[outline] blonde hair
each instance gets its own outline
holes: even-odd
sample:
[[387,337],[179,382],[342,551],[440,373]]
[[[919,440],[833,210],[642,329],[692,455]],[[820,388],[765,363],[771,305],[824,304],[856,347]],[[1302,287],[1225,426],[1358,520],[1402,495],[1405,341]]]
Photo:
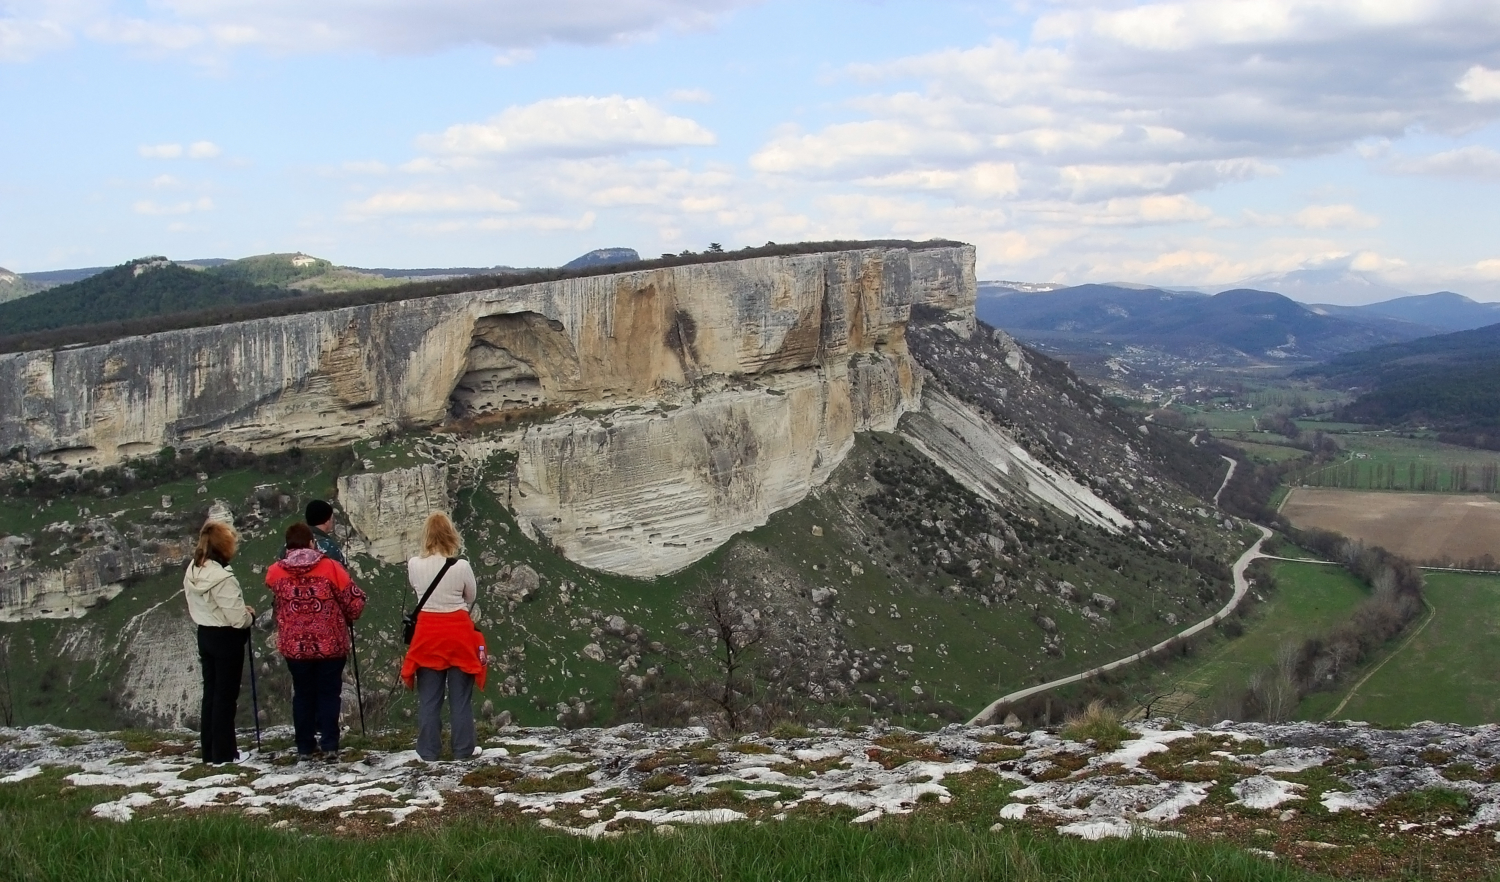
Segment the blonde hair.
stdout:
[[422,550],[424,556],[438,555],[446,558],[458,556],[462,544],[460,536],[450,518],[442,511],[434,511],[428,517],[425,523]]
[[203,567],[210,558],[222,564],[228,564],[233,558],[237,551],[238,536],[232,527],[220,521],[208,520],[200,530],[193,559],[196,566]]

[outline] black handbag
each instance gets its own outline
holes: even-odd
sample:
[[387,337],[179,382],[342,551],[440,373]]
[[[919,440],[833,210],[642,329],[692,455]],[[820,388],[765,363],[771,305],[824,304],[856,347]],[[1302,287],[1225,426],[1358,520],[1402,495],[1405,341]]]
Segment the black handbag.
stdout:
[[410,645],[415,635],[418,615],[447,571],[457,562],[458,558],[446,558],[445,562],[415,608],[411,612],[403,614],[402,623],[402,640],[406,645]]

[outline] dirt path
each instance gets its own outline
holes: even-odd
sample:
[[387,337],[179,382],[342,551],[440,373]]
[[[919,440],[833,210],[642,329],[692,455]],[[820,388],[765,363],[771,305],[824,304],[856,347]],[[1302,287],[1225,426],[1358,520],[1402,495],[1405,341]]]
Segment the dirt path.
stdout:
[[[1231,599],[1214,615],[1157,644],[1129,656],[1074,675],[1013,692],[1001,697],[987,706],[969,721],[969,725],[983,725],[993,722],[998,711],[1014,703],[1061,686],[1085,680],[1139,661],[1165,649],[1176,641],[1191,637],[1215,625],[1233,612],[1248,591],[1249,583],[1245,575],[1247,568],[1255,559],[1264,556],[1260,550],[1263,544],[1272,534],[1269,528],[1256,524],[1262,535],[1235,563],[1233,569],[1234,590]],[[1235,461],[1226,457],[1231,462],[1231,474]]]
[[1238,463],[1235,459],[1225,456],[1220,457],[1229,463],[1229,468],[1223,481],[1213,497],[1213,503],[1216,508],[1220,506],[1220,497],[1235,473]]

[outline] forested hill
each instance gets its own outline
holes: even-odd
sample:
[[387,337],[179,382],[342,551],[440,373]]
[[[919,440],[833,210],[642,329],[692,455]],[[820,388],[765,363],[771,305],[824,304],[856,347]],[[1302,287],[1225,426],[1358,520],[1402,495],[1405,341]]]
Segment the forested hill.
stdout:
[[43,294],[0,303],[0,336],[77,325],[89,325],[297,296],[301,293],[180,266],[158,256],[135,260],[80,281],[52,288]]
[[1322,377],[1328,384],[1360,389],[1364,391],[1344,412],[1348,420],[1386,425],[1421,424],[1467,437],[1455,437],[1450,440],[1493,447],[1487,436],[1500,425],[1500,324],[1494,325],[1351,353],[1300,373]]

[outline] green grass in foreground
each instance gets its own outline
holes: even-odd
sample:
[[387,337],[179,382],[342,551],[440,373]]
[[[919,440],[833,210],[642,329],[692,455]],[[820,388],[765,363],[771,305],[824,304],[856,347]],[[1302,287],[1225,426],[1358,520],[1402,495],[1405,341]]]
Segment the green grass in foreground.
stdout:
[[1427,572],[1425,597],[1435,610],[1434,618],[1409,644],[1397,643],[1399,655],[1377,671],[1338,716],[1388,725],[1406,725],[1423,719],[1475,725],[1500,721],[1500,682],[1493,673],[1500,669],[1500,576]]
[[[1299,643],[1307,637],[1324,631],[1347,616],[1368,594],[1367,588],[1341,567],[1278,561],[1273,564],[1275,587],[1244,621],[1245,633],[1211,650],[1182,674],[1175,685],[1184,696],[1176,704],[1184,704],[1189,695],[1198,698],[1198,706],[1206,705],[1208,698],[1221,688],[1243,688],[1249,676],[1259,670],[1276,663],[1278,650],[1286,643]],[[1210,707],[1203,710],[1212,715]]]
[[1092,843],[1021,827],[992,834],[987,817],[961,821],[925,816],[890,819],[871,825],[852,825],[846,817],[796,819],[757,826],[746,823],[679,829],[671,836],[645,830],[597,841],[539,829],[532,820],[498,816],[489,801],[435,824],[414,819],[396,833],[361,837],[303,829],[299,819],[282,829],[236,815],[177,813],[119,824],[90,817],[88,808],[109,796],[97,788],[72,789],[55,770],[20,784],[0,786],[0,880],[83,882],[257,880],[683,880],[1091,880],[1312,880],[1321,878],[1252,855],[1231,846],[1170,839],[1138,839]]

